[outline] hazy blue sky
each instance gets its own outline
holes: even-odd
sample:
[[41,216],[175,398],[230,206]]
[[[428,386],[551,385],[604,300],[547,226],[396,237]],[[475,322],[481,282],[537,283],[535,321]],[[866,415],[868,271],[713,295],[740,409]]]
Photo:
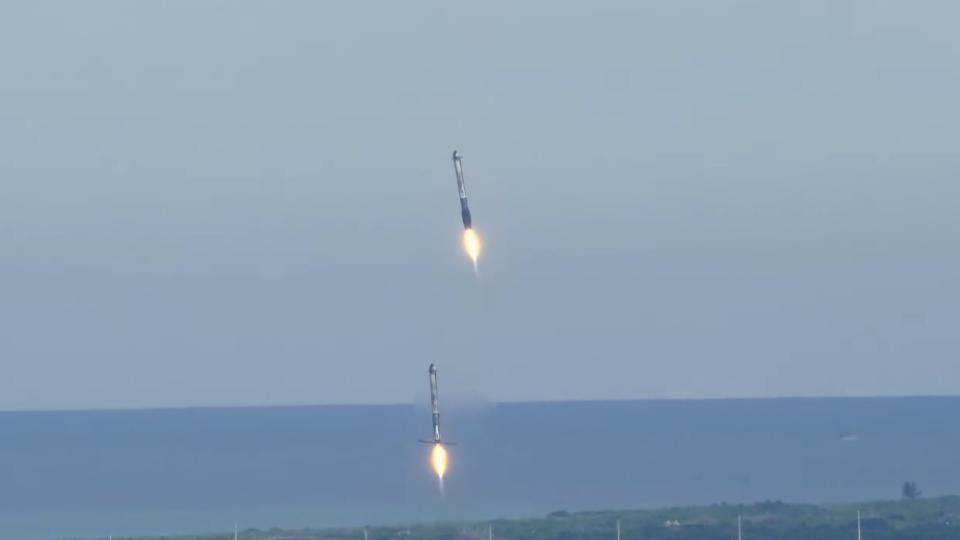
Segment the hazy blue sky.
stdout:
[[[0,7],[0,397],[1,409],[412,401],[425,392],[427,363],[439,363],[443,392],[494,400],[960,393],[960,34],[957,2],[739,2],[4,2]],[[459,213],[450,154],[462,150],[475,223],[486,243],[478,281],[461,251]]]

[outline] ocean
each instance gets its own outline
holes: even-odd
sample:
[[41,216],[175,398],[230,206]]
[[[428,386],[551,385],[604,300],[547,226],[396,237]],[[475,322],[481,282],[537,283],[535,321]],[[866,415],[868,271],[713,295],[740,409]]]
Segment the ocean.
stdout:
[[450,466],[442,494],[429,466],[429,447],[416,441],[430,436],[430,413],[420,406],[325,406],[0,413],[0,538],[29,540],[224,531],[254,527],[348,526],[499,517],[539,516],[554,510],[638,508],[748,501],[832,502],[898,498],[903,481],[915,481],[927,495],[960,494],[960,397],[919,397],[911,398],[852,398],[634,401],[472,404],[453,407],[443,415],[444,437],[458,444],[449,448]]

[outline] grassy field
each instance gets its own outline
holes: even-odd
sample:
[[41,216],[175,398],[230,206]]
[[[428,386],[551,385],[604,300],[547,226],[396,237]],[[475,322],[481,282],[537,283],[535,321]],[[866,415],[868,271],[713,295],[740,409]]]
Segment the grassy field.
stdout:
[[[859,509],[864,540],[960,540],[960,495],[909,501],[888,501],[852,504],[808,505],[770,501],[748,505],[719,505],[648,510],[617,510],[578,512],[556,511],[543,518],[498,520],[479,523],[445,523],[402,526],[373,526],[366,528],[370,540],[487,540],[487,526],[492,524],[494,540],[616,540],[616,520],[621,522],[622,540],[735,540],[737,516],[742,516],[744,540],[851,540],[856,538],[856,514]],[[353,529],[245,530],[238,535],[241,540],[363,540],[363,529]],[[168,537],[142,537],[137,540],[231,540],[234,533]]]

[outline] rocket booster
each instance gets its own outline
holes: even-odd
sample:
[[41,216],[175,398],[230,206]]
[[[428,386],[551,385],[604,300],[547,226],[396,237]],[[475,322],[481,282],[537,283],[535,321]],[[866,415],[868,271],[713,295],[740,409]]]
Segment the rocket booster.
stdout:
[[459,152],[455,150],[452,157],[454,164],[458,187],[461,210],[462,221],[465,229],[468,230],[472,228],[472,221],[465,190],[462,162],[462,158]]
[[437,370],[434,364],[430,364],[428,372],[430,381],[431,404],[432,416],[432,440],[420,440],[419,442],[436,445],[440,444],[447,445],[454,445],[454,443],[443,441],[440,432],[440,423],[437,378]]
[[438,444],[441,443],[439,410],[438,397],[437,370],[434,364],[429,365],[429,371],[431,398],[432,420],[433,437],[434,441],[433,442]]

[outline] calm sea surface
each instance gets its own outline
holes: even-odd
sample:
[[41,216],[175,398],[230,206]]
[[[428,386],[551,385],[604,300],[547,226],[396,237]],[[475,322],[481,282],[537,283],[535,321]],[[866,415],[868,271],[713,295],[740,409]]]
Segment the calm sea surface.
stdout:
[[896,498],[903,480],[915,480],[928,495],[960,493],[960,398],[860,398],[856,399],[816,399],[584,402],[485,405],[457,408],[443,414],[445,436],[460,443],[450,449],[451,464],[443,497],[428,466],[428,447],[415,441],[430,435],[429,412],[414,406],[344,406],[72,412],[0,413],[0,537],[25,540],[156,533],[222,531],[250,527],[330,526],[539,515],[558,509],[631,508],[772,499],[815,502]]

